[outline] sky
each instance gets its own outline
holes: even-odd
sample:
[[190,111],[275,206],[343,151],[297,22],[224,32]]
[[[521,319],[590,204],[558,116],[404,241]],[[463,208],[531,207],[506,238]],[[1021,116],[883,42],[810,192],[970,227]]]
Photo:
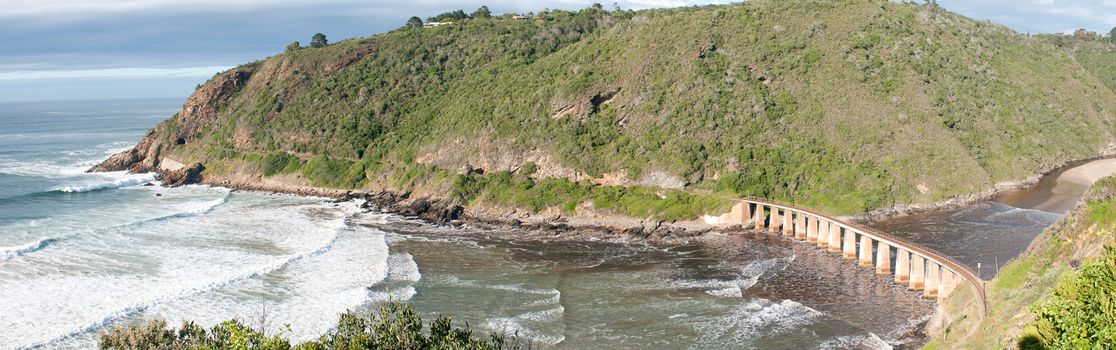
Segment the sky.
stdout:
[[[725,0],[624,0],[617,3],[599,0],[485,1],[463,0],[410,0],[405,2],[380,0],[0,0],[0,33],[4,33],[8,43],[0,47],[0,101],[14,101],[170,97],[185,98],[200,83],[217,73],[238,64],[263,58],[281,51],[289,43],[296,40],[306,44],[314,33],[323,32],[332,41],[354,37],[365,37],[400,27],[410,16],[427,17],[450,10],[463,9],[469,12],[484,4],[496,13],[537,11],[544,8],[577,9],[599,2],[627,9],[680,6],[730,2]],[[1026,33],[1065,33],[1081,27],[1106,34],[1116,25],[1116,0],[938,0],[940,6],[973,18],[990,20]]]

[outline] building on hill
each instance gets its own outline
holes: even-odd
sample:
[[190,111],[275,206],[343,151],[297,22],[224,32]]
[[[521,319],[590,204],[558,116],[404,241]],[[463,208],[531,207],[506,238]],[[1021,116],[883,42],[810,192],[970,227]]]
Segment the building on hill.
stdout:
[[425,28],[431,28],[449,25],[453,25],[453,22],[428,22],[423,24],[424,29]]
[[521,15],[516,15],[511,18],[514,20],[527,20],[528,18],[528,17]]

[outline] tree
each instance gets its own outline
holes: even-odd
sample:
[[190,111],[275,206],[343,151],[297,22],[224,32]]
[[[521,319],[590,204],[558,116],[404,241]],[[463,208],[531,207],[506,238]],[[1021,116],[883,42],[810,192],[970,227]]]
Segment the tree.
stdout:
[[1095,39],[1097,33],[1089,31],[1085,29],[1081,28],[1074,31],[1073,35],[1075,39],[1090,41]]
[[476,10],[476,11],[471,14],[472,18],[479,19],[486,19],[491,17],[491,13],[488,7],[486,6],[481,6],[481,7]]
[[295,41],[286,46],[286,52],[292,52],[301,49],[301,45],[299,41]]
[[446,12],[433,17],[428,18],[428,22],[441,22],[467,19],[470,17],[461,10],[456,10],[454,11]]
[[319,48],[328,45],[328,41],[326,37],[323,33],[316,33],[312,38],[310,46],[315,48]]
[[1108,37],[1109,41],[1113,43],[1116,43],[1116,27],[1115,27],[1109,32]]
[[420,28],[424,25],[422,19],[416,16],[413,16],[407,21],[406,26],[408,28]]

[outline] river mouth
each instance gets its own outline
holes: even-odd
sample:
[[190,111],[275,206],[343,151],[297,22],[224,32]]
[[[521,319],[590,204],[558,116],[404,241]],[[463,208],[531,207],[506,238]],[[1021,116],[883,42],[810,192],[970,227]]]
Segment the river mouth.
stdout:
[[805,244],[765,232],[754,231],[729,235],[712,234],[683,243],[665,244],[578,242],[533,239],[521,232],[447,227],[394,217],[372,222],[360,222],[362,226],[389,233],[391,254],[405,254],[414,261],[421,277],[412,282],[378,284],[371,289],[377,293],[401,293],[426,318],[449,314],[479,331],[515,334],[542,348],[573,349],[605,347],[622,349],[755,348],[761,349],[826,348],[881,349],[915,347],[923,341],[919,330],[933,310],[933,302],[885,278]]
[[934,249],[958,260],[978,272],[982,279],[990,279],[996,276],[1000,267],[1026,250],[1035,237],[1074,207],[1092,184],[1101,178],[1116,173],[1116,158],[1073,163],[1048,174],[1034,185],[1015,190],[1002,192],[991,200],[982,201],[958,208],[928,212],[873,222],[870,226]]

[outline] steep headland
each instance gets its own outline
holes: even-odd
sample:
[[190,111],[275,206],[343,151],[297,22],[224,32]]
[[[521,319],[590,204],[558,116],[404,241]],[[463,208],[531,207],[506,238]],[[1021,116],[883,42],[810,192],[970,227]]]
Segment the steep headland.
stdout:
[[1086,61],[1081,50],[954,14],[935,6],[883,1],[755,1],[743,4],[642,11],[553,11],[525,21],[508,16],[465,20],[437,28],[404,29],[320,47],[293,50],[225,71],[199,87],[175,116],[158,125],[131,150],[116,155],[92,170],[159,171],[165,158],[193,166],[175,178],[193,176],[206,183],[292,191],[384,190],[456,202],[470,208],[513,208],[530,213],[610,213],[640,218],[685,219],[725,208],[725,198],[747,195],[792,202],[842,216],[905,204],[925,204],[981,193],[999,183],[1023,179],[1071,160],[1100,156],[1114,142],[1116,99],[1102,65],[1115,59],[1105,47],[1092,48]]

